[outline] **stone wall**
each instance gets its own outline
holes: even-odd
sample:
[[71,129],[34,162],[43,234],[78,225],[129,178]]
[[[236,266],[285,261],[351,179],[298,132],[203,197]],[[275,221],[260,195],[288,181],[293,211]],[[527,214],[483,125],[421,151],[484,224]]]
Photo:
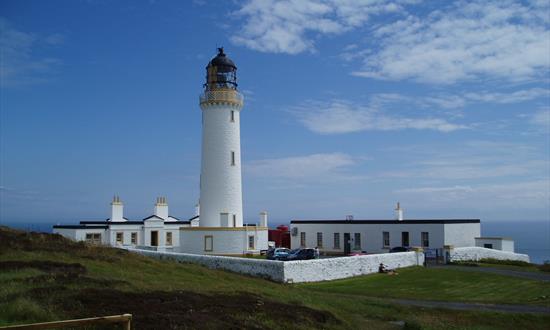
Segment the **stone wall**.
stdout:
[[200,255],[169,252],[149,251],[131,248],[127,248],[127,250],[155,258],[187,263],[196,263],[214,269],[222,269],[272,280],[277,282],[290,283],[312,282],[339,279],[378,272],[378,267],[381,262],[392,269],[418,265],[422,265],[424,261],[424,253],[409,252],[333,258],[312,260],[282,262],[269,260],[232,257]]
[[369,274],[378,272],[379,264],[382,263],[391,269],[395,269],[412,266],[423,265],[424,261],[424,254],[421,252],[404,252],[400,253],[393,253],[377,254],[360,256],[342,257],[322,259],[284,262],[284,270],[285,282],[289,283],[312,282],[341,279],[356,276]]
[[519,254],[511,252],[497,250],[479,247],[463,247],[459,248],[455,248],[450,251],[450,261],[470,261],[468,260],[477,261],[483,259],[512,260],[516,260],[519,261],[530,262],[529,256],[525,254]]

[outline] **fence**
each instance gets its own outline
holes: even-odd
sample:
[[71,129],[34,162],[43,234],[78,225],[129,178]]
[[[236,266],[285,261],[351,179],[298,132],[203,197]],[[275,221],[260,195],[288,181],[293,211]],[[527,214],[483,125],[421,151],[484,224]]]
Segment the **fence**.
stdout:
[[49,322],[19,325],[8,326],[0,327],[0,329],[34,330],[54,329],[72,327],[76,327],[93,325],[112,324],[122,324],[122,329],[127,330],[131,330],[131,324],[132,314],[124,314],[122,315],[107,316],[99,317],[89,318],[69,320]]

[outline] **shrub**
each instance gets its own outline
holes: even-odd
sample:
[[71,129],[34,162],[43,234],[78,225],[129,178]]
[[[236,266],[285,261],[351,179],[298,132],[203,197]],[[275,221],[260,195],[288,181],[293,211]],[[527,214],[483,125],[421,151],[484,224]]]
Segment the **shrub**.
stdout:
[[544,264],[538,266],[539,270],[547,272],[550,272],[550,260],[549,262],[548,260],[544,262]]

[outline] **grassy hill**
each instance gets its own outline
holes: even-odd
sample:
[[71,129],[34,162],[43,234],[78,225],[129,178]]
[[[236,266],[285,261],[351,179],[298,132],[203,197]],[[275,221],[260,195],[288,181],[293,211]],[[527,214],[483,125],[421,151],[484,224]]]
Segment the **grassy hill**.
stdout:
[[462,272],[450,269],[427,269],[416,267],[402,270],[398,276],[376,274],[338,281],[295,285],[285,285],[222,271],[212,270],[196,265],[156,260],[113,248],[92,246],[70,241],[58,235],[26,232],[0,227],[0,325],[128,313],[134,314],[135,329],[183,329],[187,328],[216,329],[238,328],[255,329],[360,329],[364,328],[387,329],[405,328],[494,329],[542,329],[550,323],[550,315],[513,314],[421,308],[393,304],[383,298],[397,298],[494,303],[508,303],[549,306],[550,283],[482,273]]

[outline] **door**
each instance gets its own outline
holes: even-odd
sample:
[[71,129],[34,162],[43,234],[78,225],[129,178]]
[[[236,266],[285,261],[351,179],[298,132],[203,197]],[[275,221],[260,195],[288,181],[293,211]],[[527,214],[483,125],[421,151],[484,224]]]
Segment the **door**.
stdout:
[[344,254],[347,255],[349,254],[351,250],[350,245],[350,233],[344,233]]
[[158,231],[151,231],[151,246],[158,246]]
[[404,247],[408,247],[409,245],[409,232],[402,232],[402,246]]

